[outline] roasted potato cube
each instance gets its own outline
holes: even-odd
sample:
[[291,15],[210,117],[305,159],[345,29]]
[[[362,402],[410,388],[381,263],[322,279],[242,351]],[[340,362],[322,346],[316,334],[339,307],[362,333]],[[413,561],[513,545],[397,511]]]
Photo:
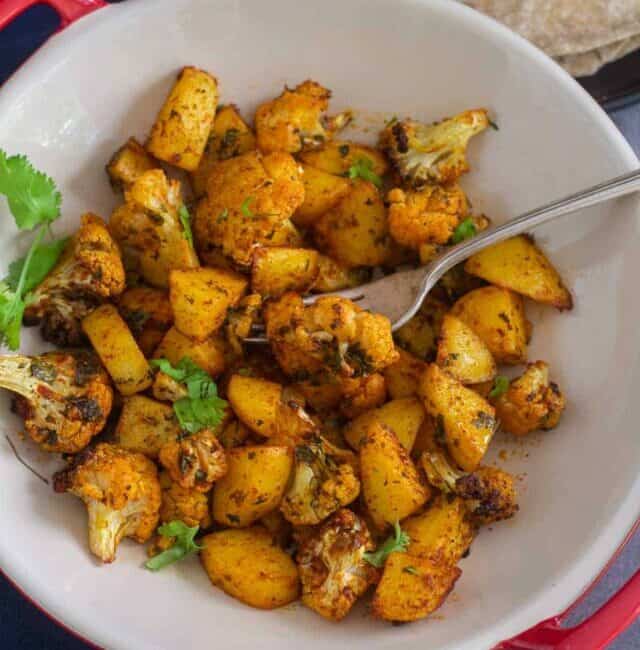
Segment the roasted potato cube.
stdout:
[[528,365],[523,375],[511,382],[507,391],[493,401],[497,415],[504,429],[516,435],[523,435],[538,429],[552,429],[557,425],[565,406],[565,398],[555,383],[549,381],[549,366],[544,362],[538,361]]
[[212,503],[212,513],[215,520],[222,525],[232,527],[247,527],[268,513],[278,508],[287,486],[293,465],[293,449],[285,446],[247,446],[227,450],[228,471],[224,477],[218,481],[214,489]]
[[387,558],[383,574],[375,592],[372,603],[372,612],[377,618],[395,622],[410,622],[426,617],[441,606],[459,578],[461,571],[457,566],[437,562],[431,559],[424,559],[406,554],[394,552]]
[[381,529],[403,519],[417,511],[429,498],[430,490],[421,480],[416,468],[396,436],[390,429],[375,421],[370,427],[365,438],[360,442],[360,459],[362,490],[365,502],[370,515],[376,526]]
[[182,333],[199,341],[206,339],[219,329],[224,322],[229,308],[237,304],[246,290],[247,280],[239,274],[219,269],[201,268],[185,271],[175,270],[170,273],[170,300],[174,315],[175,327]]
[[392,400],[409,397],[417,395],[419,382],[420,377],[426,368],[427,364],[401,348],[396,348],[398,355],[398,360],[388,366],[382,371],[385,381],[387,390]]
[[312,286],[318,274],[318,254],[316,250],[299,248],[286,248],[259,248],[254,252],[251,280],[252,290],[264,296],[277,297],[288,291],[307,292]]
[[206,260],[212,251],[219,250],[236,264],[245,267],[250,266],[255,247],[287,246],[298,247],[302,244],[300,235],[290,220],[291,216],[304,200],[304,188],[298,163],[289,154],[277,153],[263,156],[258,152],[250,152],[220,162],[212,169],[207,181],[206,193],[198,204],[193,221],[194,236],[199,250]]
[[150,157],[140,143],[135,138],[130,137],[126,143],[115,152],[107,166],[107,172],[114,189],[125,189],[133,183],[143,173],[157,167],[157,163]]
[[347,179],[335,176],[309,165],[303,165],[303,172],[302,179],[305,191],[304,201],[293,216],[292,219],[295,224],[301,226],[312,226],[316,219],[333,207],[343,197],[350,191],[350,183]]
[[254,121],[259,149],[266,153],[278,151],[293,153],[322,146],[333,134],[338,129],[346,125],[350,119],[350,113],[345,113],[327,119],[322,115],[328,108],[331,92],[314,81],[306,80],[291,90],[286,87],[280,96],[262,104],[257,108]]
[[467,144],[472,137],[486,129],[489,123],[486,109],[472,109],[459,114],[454,117],[429,125],[408,119],[390,123],[381,134],[380,145],[391,160],[404,182],[418,189],[429,183],[437,183],[442,184],[454,181],[462,174],[469,170],[466,154]]
[[213,124],[218,100],[217,80],[211,75],[194,67],[184,67],[180,73],[157,117],[152,129],[146,146],[148,151],[157,158],[188,171],[195,171],[199,164]]
[[257,525],[250,528],[216,532],[206,536],[201,540],[203,548],[200,555],[204,567],[212,583],[233,597],[250,606],[262,609],[273,609],[295,601],[299,595],[299,580],[297,568],[290,556],[273,542],[270,532],[261,526]]
[[239,114],[237,107],[230,104],[218,108],[206,146],[197,168],[191,177],[195,194],[199,197],[205,193],[208,177],[213,167],[221,160],[225,160],[242,154],[255,149],[255,136]]
[[417,314],[408,322],[397,330],[394,334],[397,343],[413,355],[423,360],[432,360],[435,356],[437,348],[437,342],[443,317],[447,310],[447,305],[433,296],[427,296]]
[[215,335],[202,341],[196,341],[181,333],[176,327],[172,327],[167,332],[153,354],[156,359],[167,358],[173,366],[177,365],[183,357],[189,357],[193,362],[215,378],[222,374],[225,369],[225,342],[220,336]]
[[506,240],[481,251],[467,260],[464,267],[466,271],[495,285],[516,291],[538,302],[549,304],[561,310],[572,308],[572,296],[564,285],[558,273],[551,263],[530,237],[523,235]]
[[277,383],[258,378],[235,374],[231,377],[227,390],[227,397],[234,412],[241,421],[253,431],[266,437],[275,436],[279,430],[278,415],[280,410],[282,391],[282,386]]
[[448,450],[455,462],[465,471],[472,471],[476,469],[485,454],[491,439],[497,427],[494,408],[476,392],[465,386],[434,364],[430,364],[422,377],[419,391],[427,411],[436,421],[436,426],[441,425]]
[[443,319],[441,326],[437,352],[436,363],[459,381],[465,384],[475,384],[492,380],[496,374],[496,364],[487,346],[477,334],[464,322],[451,314],[447,314]]
[[218,435],[218,438],[225,449],[229,449],[240,446],[250,437],[250,430],[243,423],[238,420],[231,420]]
[[427,186],[419,191],[404,191],[397,187],[388,193],[387,199],[390,205],[388,215],[391,235],[398,243],[418,251],[423,244],[443,245],[448,243],[457,227],[464,219],[468,211],[467,199],[460,187],[454,184],[446,187],[435,185]]
[[120,447],[144,454],[156,460],[161,447],[167,442],[176,439],[180,433],[180,427],[171,406],[141,395],[133,395],[124,399],[123,406],[114,435],[115,441]]
[[417,434],[425,418],[425,410],[420,400],[414,397],[409,397],[390,401],[383,406],[363,414],[354,419],[345,427],[343,433],[347,442],[354,450],[358,451],[361,441],[365,438],[372,423],[377,422],[391,429],[407,452],[410,453]]
[[488,286],[471,291],[458,300],[450,312],[465,323],[484,341],[497,363],[516,364],[525,362],[527,357],[527,344],[529,337],[530,325],[525,316],[523,299],[517,294],[503,288]]
[[369,271],[365,269],[350,268],[340,263],[325,255],[318,255],[318,262],[319,272],[312,289],[317,292],[333,292],[343,289],[357,286],[366,282],[369,276]]
[[318,150],[304,151],[299,157],[304,163],[324,172],[337,176],[349,175],[350,168],[365,158],[371,162],[371,171],[381,178],[388,170],[389,166],[384,155],[372,147],[347,141],[331,141]]
[[117,308],[109,303],[99,307],[83,319],[82,328],[93,346],[120,393],[126,396],[141,392],[150,386],[152,382],[152,372],[144,356],[127,325],[118,312]]
[[337,204],[321,216],[314,224],[314,235],[319,248],[325,253],[348,267],[375,266],[385,263],[390,253],[391,242],[386,211],[382,198],[374,185],[366,181],[358,180],[352,183],[350,190]]

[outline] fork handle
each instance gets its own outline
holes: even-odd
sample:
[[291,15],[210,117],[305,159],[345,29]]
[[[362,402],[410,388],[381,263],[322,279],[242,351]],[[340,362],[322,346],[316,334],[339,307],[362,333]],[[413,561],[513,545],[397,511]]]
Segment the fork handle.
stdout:
[[640,190],[640,169],[635,170],[566,197],[552,202],[523,214],[495,228],[489,229],[458,245],[434,262],[430,270],[432,274],[440,275],[477,252],[487,247],[523,233],[554,220],[560,217]]

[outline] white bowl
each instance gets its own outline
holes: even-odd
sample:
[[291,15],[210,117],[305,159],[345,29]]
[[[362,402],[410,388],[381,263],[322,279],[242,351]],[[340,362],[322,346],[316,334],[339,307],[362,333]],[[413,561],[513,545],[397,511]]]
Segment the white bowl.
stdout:
[[[428,621],[396,628],[371,620],[362,608],[337,626],[298,606],[272,612],[254,611],[211,587],[195,558],[157,574],[143,570],[144,548],[125,541],[114,565],[100,568],[87,552],[85,510],[77,498],[56,495],[16,462],[7,444],[0,443],[1,492],[0,563],[5,572],[50,613],[78,632],[109,648],[221,647],[272,650],[295,646],[311,650],[330,648],[486,648],[567,607],[596,575],[639,515],[640,415],[637,323],[640,319],[637,285],[640,269],[637,202],[631,199],[586,211],[537,233],[573,290],[577,307],[566,315],[530,304],[528,309],[535,325],[530,358],[547,360],[570,402],[560,428],[517,445],[500,438],[492,451],[508,450],[505,468],[523,475],[520,515],[479,534],[451,599]],[[25,154],[55,177],[64,195],[64,220],[59,229],[73,230],[82,212],[90,209],[107,218],[116,201],[102,171],[107,158],[131,134],[143,139],[178,69],[187,63],[202,66],[219,76],[224,102],[234,101],[250,116],[257,102],[278,93],[283,85],[312,77],[334,90],[333,106],[367,109],[360,126],[379,127],[383,116],[396,114],[431,120],[471,107],[487,106],[501,129],[476,138],[470,148],[471,173],[462,180],[476,209],[501,222],[531,207],[634,168],[638,160],[606,116],[570,77],[539,51],[494,22],[455,3],[438,0],[324,0],[321,4],[287,0],[134,0],[93,13],[51,40],[0,92],[0,147]],[[0,254],[5,265],[25,248],[3,203],[0,209]],[[22,442],[21,453],[48,473],[58,464]],[[1,416],[5,430],[16,433],[20,427],[3,398]],[[36,333],[28,333],[23,348],[33,351],[44,348]]]

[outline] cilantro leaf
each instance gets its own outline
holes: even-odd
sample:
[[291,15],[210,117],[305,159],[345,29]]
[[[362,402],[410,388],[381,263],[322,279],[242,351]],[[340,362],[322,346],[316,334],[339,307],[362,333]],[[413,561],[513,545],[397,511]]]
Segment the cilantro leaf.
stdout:
[[382,180],[373,170],[373,163],[371,159],[367,158],[360,158],[349,168],[348,177],[352,179],[361,178],[366,181],[368,181],[375,185],[378,189],[382,189]]
[[364,559],[375,567],[379,568],[383,566],[388,556],[394,552],[406,552],[408,546],[411,541],[409,537],[401,528],[397,521],[394,525],[394,535],[389,537],[375,552],[365,552]]
[[[55,265],[69,240],[69,238],[62,238],[46,244],[42,244],[36,247],[30,264],[27,270],[23,291],[25,293],[29,292],[40,284],[49,272]],[[13,261],[9,266],[8,276],[3,280],[12,291],[16,291],[24,264],[26,259],[26,255]]]
[[472,218],[467,218],[458,225],[453,234],[450,241],[453,244],[457,244],[476,235],[477,230]]
[[30,230],[41,224],[53,222],[60,214],[61,195],[57,189],[53,180],[45,174],[34,169],[25,156],[19,155],[8,157],[6,153],[0,149],[0,193],[6,197],[12,214],[19,229],[25,229]]
[[240,209],[242,214],[247,217],[253,217],[254,214],[249,207],[249,204],[254,200],[254,196],[247,196],[243,202]]
[[189,527],[179,520],[174,520],[159,527],[158,531],[163,537],[174,538],[174,543],[171,547],[147,561],[145,567],[153,571],[157,571],[175,562],[183,559],[202,548],[202,547],[195,543],[194,539],[199,530],[199,526]]
[[224,417],[228,403],[218,396],[217,386],[208,373],[198,366],[188,357],[183,357],[175,367],[165,358],[154,360],[150,363],[156,367],[176,381],[185,385],[187,390],[187,396],[174,402],[173,408],[182,430],[192,434],[206,428],[214,428],[219,425]]
[[0,283],[0,343],[8,347],[12,350],[18,350],[20,341],[20,330],[22,319],[26,304],[20,295],[12,290],[4,283]]
[[506,376],[497,376],[494,381],[494,385],[492,389],[488,395],[491,398],[498,398],[507,391],[509,387],[510,381]]
[[193,237],[191,228],[190,215],[186,205],[182,204],[179,211],[179,216],[183,229],[183,236],[193,248]]

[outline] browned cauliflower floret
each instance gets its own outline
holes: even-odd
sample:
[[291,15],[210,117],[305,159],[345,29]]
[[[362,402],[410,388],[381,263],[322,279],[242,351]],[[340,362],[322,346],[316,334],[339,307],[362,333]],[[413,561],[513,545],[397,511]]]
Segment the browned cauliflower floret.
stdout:
[[523,435],[538,429],[552,429],[557,425],[565,406],[565,398],[555,383],[549,381],[549,368],[547,363],[540,361],[528,365],[522,376],[511,382],[507,391],[493,401],[496,410],[496,414],[504,429],[516,435]]
[[112,562],[115,558],[118,545],[124,537],[130,537],[140,543],[146,542],[152,535],[158,523],[161,500],[161,490],[155,464],[142,454],[128,451],[111,444],[101,443],[76,456],[67,468],[54,475],[54,488],[56,492],[70,492],[83,500],[87,507],[89,518],[89,544],[91,552],[104,562]]
[[164,444],[161,448],[158,456],[160,464],[166,468],[172,480],[185,489],[192,489],[204,493],[210,490],[214,482],[223,476],[227,470],[227,464],[224,449],[214,432],[208,429],[204,429],[198,432]]
[[478,525],[484,525],[512,517],[519,509],[514,477],[508,473],[495,467],[484,466],[456,480],[455,491],[458,496],[465,500],[470,512],[472,521]]
[[251,329],[260,316],[260,311],[262,304],[262,297],[258,293],[253,293],[241,299],[237,306],[229,308],[226,321],[225,328],[226,339],[235,355],[242,356],[244,352],[242,341],[251,336]]
[[111,215],[109,229],[122,248],[125,258],[127,269],[138,273],[148,283],[155,287],[166,288],[170,271],[174,269],[188,269],[197,267],[199,263],[187,231],[184,226],[185,208],[181,194],[181,186],[177,180],[169,179],[161,169],[154,169],[142,173],[125,192],[125,203],[117,208]]
[[380,146],[386,152],[404,181],[417,189],[428,183],[447,183],[455,180],[469,169],[466,157],[466,148],[470,138],[487,128],[489,122],[486,109],[476,109],[466,111],[456,116],[431,125],[427,125],[413,120],[396,121],[388,125],[381,134]]
[[322,116],[328,108],[331,92],[314,81],[306,80],[291,90],[286,87],[280,96],[259,106],[254,117],[258,147],[265,153],[280,151],[292,153],[320,147],[333,136],[334,132],[343,127],[351,120],[351,115],[348,111],[331,118]]
[[313,525],[318,524],[334,512],[355,500],[360,492],[360,483],[350,462],[354,462],[354,457],[351,452],[334,447],[320,437],[315,440],[295,447],[295,465],[291,484],[282,501],[280,508],[284,517],[294,525]]
[[199,526],[204,529],[211,525],[211,519],[208,496],[203,492],[193,489],[183,487],[172,479],[167,471],[161,471],[159,475],[160,485],[162,489],[160,513],[160,522],[167,523],[176,520],[182,521],[186,525],[190,527]]
[[299,294],[287,293],[280,300],[267,304],[264,315],[267,335],[279,364],[287,374],[299,378],[306,378],[324,369],[344,377],[360,377],[374,373],[394,362],[397,357],[391,334],[391,324],[385,316],[364,311],[348,299],[332,296],[322,297],[306,308]]
[[454,184],[446,187],[436,186],[428,186],[419,191],[404,191],[398,188],[391,190],[388,194],[389,209],[388,213],[390,233],[397,242],[418,251],[423,243],[445,245],[451,238],[455,230],[467,213],[468,207],[466,198],[460,187]]
[[39,286],[33,292],[24,316],[25,323],[32,324],[42,323],[42,334],[44,339],[61,346],[71,346],[79,344],[83,339],[80,324],[83,318],[97,306],[121,294],[125,288],[125,274],[119,250],[101,218],[90,213],[82,216],[80,228],[67,245],[58,263]]
[[307,606],[329,620],[340,621],[346,616],[358,598],[364,594],[369,587],[379,579],[379,571],[364,559],[364,554],[375,549],[369,532],[363,519],[347,509],[342,509],[337,512],[316,531],[309,532],[299,549],[296,557],[302,586],[302,602]]
[[0,357],[0,386],[16,393],[12,409],[23,418],[26,432],[44,451],[67,453],[76,453],[83,449],[95,435],[103,429],[112,406],[113,392],[107,375],[94,355],[85,351],[51,352],[32,357],[17,355]]
[[239,266],[246,267],[250,265],[255,247],[263,246],[301,246],[301,238],[289,217],[304,201],[304,189],[299,166],[288,153],[274,153],[263,156],[258,152],[251,152],[223,161],[216,165],[209,176],[205,194],[197,206],[193,222],[194,234],[198,250],[204,258],[208,259],[213,251],[219,250]]

